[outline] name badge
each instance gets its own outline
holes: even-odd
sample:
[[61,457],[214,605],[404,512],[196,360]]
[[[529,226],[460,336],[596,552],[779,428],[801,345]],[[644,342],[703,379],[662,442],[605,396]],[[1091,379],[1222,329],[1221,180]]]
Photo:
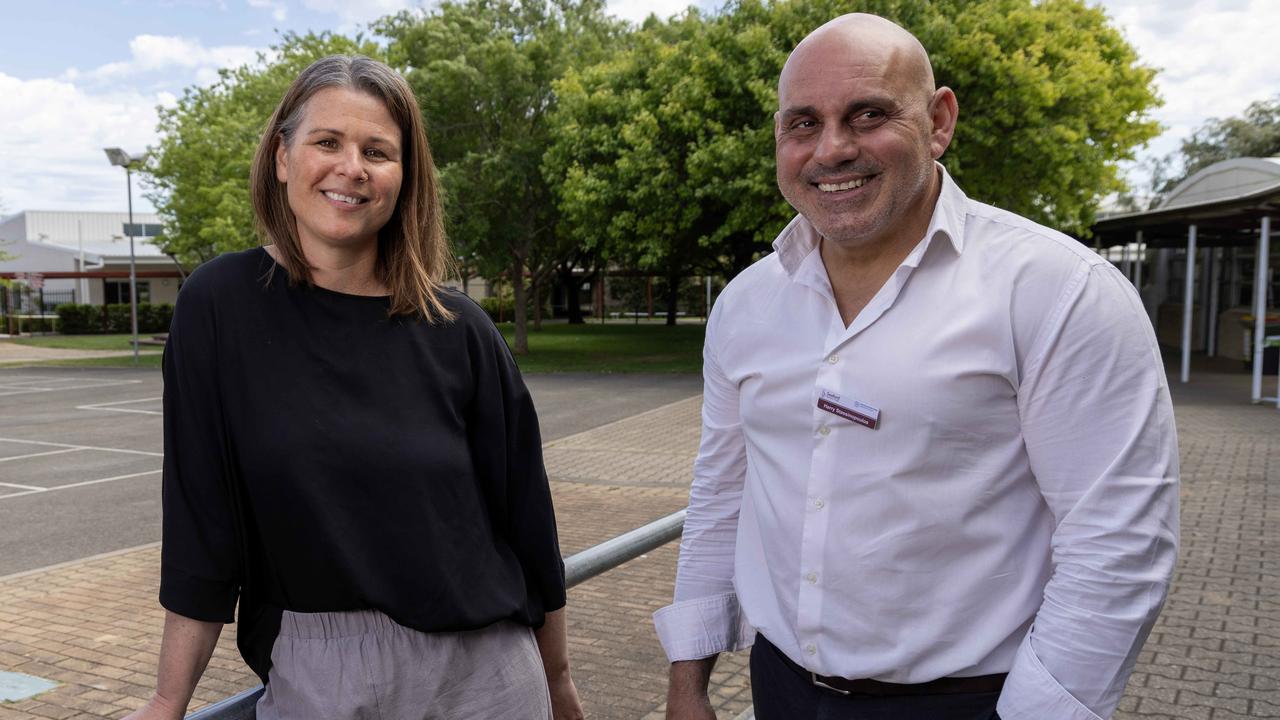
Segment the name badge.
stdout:
[[839,395],[823,388],[817,401],[817,408],[872,429],[877,429],[880,413],[879,409],[866,403],[850,398],[843,398]]

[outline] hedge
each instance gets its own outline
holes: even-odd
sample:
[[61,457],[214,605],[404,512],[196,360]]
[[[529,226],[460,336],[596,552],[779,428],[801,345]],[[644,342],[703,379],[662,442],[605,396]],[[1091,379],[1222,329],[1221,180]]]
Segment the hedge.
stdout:
[[[130,309],[128,304],[93,305],[68,303],[57,306],[55,310],[59,317],[59,330],[64,334],[122,334],[132,332]],[[168,331],[173,312],[173,305],[168,303],[153,304],[141,303],[137,305],[139,333],[160,333]]]

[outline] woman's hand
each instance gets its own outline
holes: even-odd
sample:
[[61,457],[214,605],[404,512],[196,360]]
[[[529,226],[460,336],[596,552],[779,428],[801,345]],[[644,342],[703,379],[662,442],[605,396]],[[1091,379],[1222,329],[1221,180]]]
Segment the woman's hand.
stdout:
[[578,693],[569,673],[565,672],[558,678],[548,677],[548,685],[550,693],[553,720],[584,720],[585,716]]
[[123,720],[183,720],[184,714],[184,708],[177,707],[175,704],[156,694],[141,708],[126,716]]
[[570,674],[567,647],[567,625],[564,608],[546,614],[543,626],[534,632],[549,688],[554,720],[580,720],[585,717],[577,691]]

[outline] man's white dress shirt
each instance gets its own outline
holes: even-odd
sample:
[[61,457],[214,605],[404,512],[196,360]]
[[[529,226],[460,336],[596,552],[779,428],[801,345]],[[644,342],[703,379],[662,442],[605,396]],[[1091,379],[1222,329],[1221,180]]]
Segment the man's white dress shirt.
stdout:
[[1155,336],[1135,290],[1113,266],[1069,237],[966,197],[939,165],[943,186],[926,235],[848,328],[842,323],[820,254],[818,232],[801,216],[787,226],[774,244],[775,251],[733,280],[717,300],[707,328],[702,438],[681,549],[674,603],[655,614],[656,628],[671,662],[750,646],[756,628],[791,659],[817,674],[903,683],[1010,672],[997,709],[1003,720],[1089,720],[1110,716],[1166,594],[1176,557],[1178,458],[1172,408]]

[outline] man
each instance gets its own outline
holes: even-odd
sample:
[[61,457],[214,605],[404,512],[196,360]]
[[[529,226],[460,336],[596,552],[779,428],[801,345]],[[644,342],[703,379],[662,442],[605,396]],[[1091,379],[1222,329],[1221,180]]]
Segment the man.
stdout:
[[674,603],[655,614],[656,627],[671,662],[668,718],[713,718],[706,687],[717,653],[751,646],[752,691],[758,720],[817,718],[959,720],[1022,720],[1093,720],[1110,716],[1165,596],[1177,553],[1177,451],[1171,403],[1152,329],[1134,290],[1116,269],[1069,237],[967,198],[937,162],[952,138],[959,111],[951,89],[936,88],[926,51],[912,35],[885,19],[855,13],[821,26],[794,49],[780,76],[775,130],[778,185],[800,215],[778,236],[773,252],[730,283],[715,307],[707,329],[702,440],[682,546]]

